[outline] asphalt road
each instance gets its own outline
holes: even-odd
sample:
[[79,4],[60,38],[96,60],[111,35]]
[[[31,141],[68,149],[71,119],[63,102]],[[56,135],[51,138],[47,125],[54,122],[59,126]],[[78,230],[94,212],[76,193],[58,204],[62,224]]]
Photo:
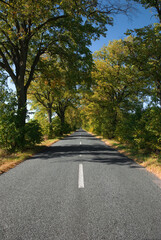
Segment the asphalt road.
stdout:
[[131,160],[118,153],[117,151],[107,146],[102,142],[81,129],[50,147],[43,153],[38,154],[32,158],[22,163],[15,168],[0,176],[0,240],[116,240],[161,240],[161,181]]

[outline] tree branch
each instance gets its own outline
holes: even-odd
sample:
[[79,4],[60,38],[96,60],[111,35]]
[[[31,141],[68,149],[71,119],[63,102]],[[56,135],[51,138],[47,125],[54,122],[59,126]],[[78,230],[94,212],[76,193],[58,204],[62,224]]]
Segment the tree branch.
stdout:
[[29,39],[30,39],[42,28],[47,24],[50,22],[59,20],[60,19],[65,18],[68,16],[66,15],[61,15],[61,16],[49,18],[48,20],[41,24],[36,28],[35,27],[35,31],[30,35],[29,34]]
[[18,50],[17,49],[15,44],[14,46],[14,44],[9,37],[5,32],[3,29],[2,32],[5,36],[14,49]]
[[0,68],[1,66],[4,70],[5,68],[5,64],[1,62],[0,63]]
[[39,50],[35,58],[31,67],[31,68],[28,80],[25,86],[26,91],[27,90],[33,78],[35,68],[38,62],[40,57],[45,51],[45,49],[43,50],[39,49]]
[[13,8],[11,5],[3,0],[0,0],[0,2],[4,3],[4,4],[9,6],[9,7]]
[[1,42],[0,45],[2,45],[5,51],[9,57],[11,60],[12,58],[12,57],[10,53],[9,54],[8,50],[3,42]]
[[47,107],[47,106],[41,98],[39,94],[37,93],[35,94],[33,94],[38,102],[42,104],[46,109]]
[[16,85],[16,77],[13,71],[10,66],[6,57],[0,48],[0,54],[3,60],[3,63],[1,63],[1,67],[2,65],[3,67],[9,74],[12,79],[15,83]]

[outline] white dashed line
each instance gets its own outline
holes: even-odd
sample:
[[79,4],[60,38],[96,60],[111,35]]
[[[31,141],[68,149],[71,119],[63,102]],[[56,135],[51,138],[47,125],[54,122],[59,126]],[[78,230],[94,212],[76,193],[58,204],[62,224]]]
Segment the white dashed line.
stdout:
[[83,168],[83,164],[79,164],[79,169],[78,182],[78,188],[84,188],[84,179]]

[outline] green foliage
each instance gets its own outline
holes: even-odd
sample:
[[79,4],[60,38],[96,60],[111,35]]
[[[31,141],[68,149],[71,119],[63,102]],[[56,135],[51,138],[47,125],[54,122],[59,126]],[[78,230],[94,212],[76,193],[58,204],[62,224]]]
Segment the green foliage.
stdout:
[[[4,115],[3,116],[0,120],[0,147],[5,149],[11,151],[21,150],[27,147],[31,147],[35,145],[36,143],[40,143],[42,140],[42,134],[40,126],[37,121],[32,121],[26,124],[24,128],[17,128],[16,124],[17,118],[17,117],[15,114],[15,112],[10,112],[10,114]],[[25,137],[25,139],[23,143],[22,142],[22,137],[21,139],[22,133]]]
[[81,128],[82,124],[81,114],[79,106],[75,107],[69,107],[66,112],[65,117],[66,121],[70,127],[71,131],[75,131],[77,129]]
[[143,29],[135,30],[136,36],[131,36],[123,41],[120,40],[112,42],[107,46],[105,46],[94,54],[95,64],[96,67],[92,74],[92,85],[89,92],[84,93],[82,101],[82,117],[83,127],[105,137],[111,138],[115,138],[124,143],[128,144],[133,148],[139,151],[150,152],[161,151],[161,102],[160,61],[160,39],[159,42],[156,40],[160,38],[160,25],[153,26],[155,27],[149,26]]
[[119,122],[116,128],[116,130],[115,134],[117,139],[122,142],[130,144],[132,146],[137,147],[137,145],[135,141],[135,139],[137,132],[139,132],[141,128],[140,120],[142,116],[142,106],[136,106],[135,111],[131,112],[127,112],[122,115],[122,117]]
[[[21,128],[17,127],[19,122],[19,117],[17,107],[17,100],[13,92],[8,89],[7,85],[4,81],[0,81],[0,90],[1,88],[0,95],[0,144],[0,148],[2,148],[6,149],[10,151],[14,151],[25,148],[26,147],[35,145],[36,143],[40,143],[42,135],[40,127],[37,121],[32,121],[26,124],[25,127],[21,127]],[[22,136],[24,136],[23,142],[22,140]]]
[[[34,81],[31,83],[29,91],[29,99],[32,101],[30,102],[32,109],[36,110],[37,119],[41,122],[42,116],[38,111],[40,111],[44,113],[43,119],[45,116],[48,120],[48,125],[47,122],[43,124],[43,130],[44,134],[48,136],[48,138],[52,138],[54,134],[54,126],[52,122],[53,120],[53,116],[57,114],[60,119],[61,127],[60,131],[55,132],[61,132],[61,134],[69,132],[69,126],[67,126],[66,115],[68,108],[74,108],[79,102],[79,98],[78,93],[76,88],[79,79],[73,79],[70,73],[76,69],[72,67],[68,69],[68,63],[63,59],[54,56],[48,53],[42,58],[39,64],[40,69],[37,73],[37,77],[35,77]],[[77,68],[77,74],[78,76],[83,72]],[[73,122],[69,120],[72,126]]]
[[63,125],[62,126],[61,121],[59,117],[55,117],[52,122],[53,129],[53,133],[55,137],[60,137],[64,134],[70,133],[71,129],[70,125],[66,122],[65,121]]
[[14,150],[16,147],[18,141],[19,135],[19,133],[16,128],[15,120],[15,116],[14,112],[7,113],[2,116],[1,114],[0,121],[0,147],[9,150]]
[[143,94],[148,95],[150,96],[153,102],[153,103],[158,104],[161,106],[161,71],[160,73],[161,60],[160,56],[161,50],[161,25],[159,24],[154,24],[153,26],[151,25],[140,29],[130,30],[126,33],[131,36],[125,40],[124,43],[127,48],[129,49],[130,53],[127,59],[128,64],[132,66],[133,66],[134,69],[137,69],[139,78],[142,83],[142,89],[140,88]]
[[18,133],[16,127],[16,100],[14,94],[10,91],[9,90],[7,85],[4,79],[4,75],[1,76],[0,87],[0,145],[1,147],[11,149],[15,147],[15,142],[16,142],[18,137]]
[[133,113],[126,114],[122,120],[118,125],[116,130],[116,134],[117,138],[119,141],[127,143],[139,150],[141,149],[147,152],[155,151],[157,150],[161,150],[161,129],[160,125],[161,117],[161,112],[160,108],[156,107],[152,107],[144,110],[137,111]]
[[136,98],[135,96],[137,93],[139,88],[139,84],[137,81],[137,71],[127,64],[126,65],[126,60],[129,53],[128,47],[124,46],[123,41],[120,40],[111,42],[108,46],[105,46],[94,54],[95,66],[96,70],[92,72],[93,82],[91,89],[90,95],[87,93],[84,99],[85,106],[85,111],[87,111],[94,127],[95,132],[108,137],[111,138],[115,136],[116,127],[120,117],[121,111],[125,111],[130,102],[132,98]]
[[[152,150],[153,151],[158,150],[156,149],[161,150],[161,113],[161,109],[158,107],[151,107],[147,109],[146,109],[143,115],[142,116],[141,122],[144,127],[143,129],[142,127],[142,136],[144,144],[146,144],[148,148]],[[143,134],[143,130],[144,128],[144,132]]]
[[25,145],[29,147],[34,146],[36,144],[41,143],[42,139],[42,130],[39,123],[35,120],[31,120],[30,122],[26,123],[25,128]]
[[[76,68],[81,68],[84,76],[88,74],[92,61],[91,53],[88,47],[91,45],[92,39],[97,40],[101,35],[105,36],[106,28],[107,24],[112,24],[113,20],[112,15],[122,11],[126,11],[127,7],[123,7],[118,4],[114,5],[106,1],[99,4],[99,2],[94,0],[88,1],[83,1],[63,0],[59,1],[45,0],[34,1],[30,0],[14,0],[12,1],[6,0],[4,1],[0,1],[0,67],[10,76],[14,83],[16,88],[19,113],[19,127],[25,127],[27,94],[29,86],[34,78],[34,74],[41,56],[49,50],[53,52],[57,56],[62,56],[63,59],[68,58],[68,66],[72,65]],[[75,80],[77,77],[76,72],[69,72],[69,75],[75,76]],[[82,64],[84,63],[88,60],[88,64]]]
[[[42,134],[40,126],[37,121],[32,121],[26,124],[24,128],[17,128],[17,123],[16,125],[17,120],[17,116],[15,112],[16,111],[10,111],[6,113],[2,116],[1,114],[0,123],[0,147],[5,149],[11,151],[21,150],[27,147],[31,147],[37,143],[40,143],[42,140]],[[24,141],[22,143],[22,135],[26,136],[25,137]]]

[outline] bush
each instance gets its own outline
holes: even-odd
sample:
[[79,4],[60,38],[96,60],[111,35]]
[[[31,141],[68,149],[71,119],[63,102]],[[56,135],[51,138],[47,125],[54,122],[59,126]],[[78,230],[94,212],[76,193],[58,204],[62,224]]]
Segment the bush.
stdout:
[[144,110],[140,111],[140,113],[137,112],[132,114],[126,114],[126,117],[123,118],[117,126],[116,133],[117,138],[119,141],[127,143],[136,148],[139,150],[144,150],[145,152],[149,152],[153,151],[154,152],[161,149],[161,109],[158,107],[152,107]]
[[61,136],[61,122],[59,118],[60,117],[55,117],[52,122],[53,129],[53,133],[55,137],[57,137]]
[[[27,123],[24,128],[17,128],[16,121],[17,123],[17,118],[15,110],[1,115],[0,122],[0,147],[9,151],[14,151],[22,149],[26,147],[32,146],[36,144],[36,143],[40,143],[42,139],[42,133],[41,128],[38,122],[35,120]],[[26,136],[25,137],[24,142],[22,142],[22,135]]]
[[135,144],[134,139],[134,134],[136,131],[136,129],[137,123],[135,114],[126,114],[126,118],[125,115],[119,122],[116,128],[115,134],[117,139],[121,142],[127,143],[131,145],[133,145]]
[[18,142],[19,136],[20,134],[17,128],[16,129],[15,118],[14,112],[10,112],[10,114],[4,114],[3,117],[0,118],[0,144],[1,148],[2,148],[13,151],[13,149],[14,151]]
[[147,108],[142,117],[142,121],[144,122],[145,128],[144,134],[145,138],[145,140],[144,140],[148,146],[152,151],[161,150],[161,109],[158,107],[152,107],[148,109]]
[[40,126],[40,125],[37,120],[31,120],[30,122],[26,123],[25,128],[25,145],[28,146],[32,146],[41,142],[42,140],[42,136],[43,136],[41,127]]
[[64,134],[66,134],[70,132],[71,130],[71,128],[69,124],[65,122],[63,126],[62,127],[60,119],[59,117],[55,117],[52,122],[53,129],[53,133],[55,137],[59,137],[63,135]]

